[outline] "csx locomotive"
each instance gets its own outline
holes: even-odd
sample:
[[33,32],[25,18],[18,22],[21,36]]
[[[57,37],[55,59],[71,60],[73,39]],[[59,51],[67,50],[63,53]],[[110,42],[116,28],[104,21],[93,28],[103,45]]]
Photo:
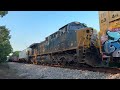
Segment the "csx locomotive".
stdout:
[[[96,30],[90,27],[89,27],[83,23],[78,22],[74,21],[76,22],[72,22],[68,24],[67,24],[59,29],[59,30],[45,38],[45,40],[39,43],[35,43],[29,46],[29,48],[28,48],[22,52],[22,51],[19,53],[27,52],[24,59],[26,59],[27,62],[31,62],[35,64],[61,64],[63,65],[78,64],[82,63],[87,64],[93,66],[97,66],[101,65],[102,59],[101,60],[100,45],[99,38]],[[19,60],[21,60],[24,58],[21,56],[20,55]]]

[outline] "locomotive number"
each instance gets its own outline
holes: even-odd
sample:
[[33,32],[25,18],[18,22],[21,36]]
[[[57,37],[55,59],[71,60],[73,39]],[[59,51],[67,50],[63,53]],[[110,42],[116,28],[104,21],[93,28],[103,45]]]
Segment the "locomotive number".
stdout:
[[102,23],[106,22],[106,18],[105,17],[102,21],[101,19],[101,23]]
[[114,18],[118,17],[118,14],[114,15],[113,13],[112,18]]

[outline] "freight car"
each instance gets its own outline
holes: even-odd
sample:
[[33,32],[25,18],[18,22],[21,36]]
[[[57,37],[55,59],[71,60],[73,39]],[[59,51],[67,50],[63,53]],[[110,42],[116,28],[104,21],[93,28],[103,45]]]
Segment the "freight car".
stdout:
[[24,49],[24,50],[19,52],[19,62],[27,62],[28,64],[29,60],[29,55],[31,51],[31,48],[26,48],[28,49]]
[[32,49],[30,54],[29,57],[30,61],[34,63],[35,64],[39,63],[46,64],[60,64],[64,65],[77,64],[84,63],[93,66],[97,66],[101,64],[101,57],[99,47],[100,49],[99,42],[99,37],[97,35],[97,31],[90,27],[87,27],[84,23],[76,22],[76,21],[67,24],[59,29],[59,30],[47,37],[46,38],[43,42],[39,43],[37,43],[33,44],[28,47]]
[[101,45],[100,49],[101,47],[100,52],[101,52],[103,57],[102,60],[105,61],[106,61],[106,59],[110,60],[108,62],[111,64],[109,65],[110,67],[112,62],[112,66],[114,64],[118,66],[120,63],[120,11],[99,11],[99,16],[100,28],[100,32],[99,32],[101,44],[100,47]]
[[19,58],[16,56],[9,56],[7,59],[7,61],[12,62],[19,62]]

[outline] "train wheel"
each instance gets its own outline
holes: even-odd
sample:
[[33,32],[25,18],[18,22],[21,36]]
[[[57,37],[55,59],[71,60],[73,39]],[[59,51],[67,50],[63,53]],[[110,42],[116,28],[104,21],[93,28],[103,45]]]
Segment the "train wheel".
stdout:
[[66,59],[67,58],[63,57],[61,59],[60,57],[61,65],[64,66],[68,63],[66,63]]

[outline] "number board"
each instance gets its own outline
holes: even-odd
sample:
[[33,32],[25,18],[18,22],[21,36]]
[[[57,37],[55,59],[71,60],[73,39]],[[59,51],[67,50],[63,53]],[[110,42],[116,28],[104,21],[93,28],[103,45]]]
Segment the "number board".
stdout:
[[120,18],[120,11],[109,11],[109,16],[110,22],[111,22],[115,20]]

